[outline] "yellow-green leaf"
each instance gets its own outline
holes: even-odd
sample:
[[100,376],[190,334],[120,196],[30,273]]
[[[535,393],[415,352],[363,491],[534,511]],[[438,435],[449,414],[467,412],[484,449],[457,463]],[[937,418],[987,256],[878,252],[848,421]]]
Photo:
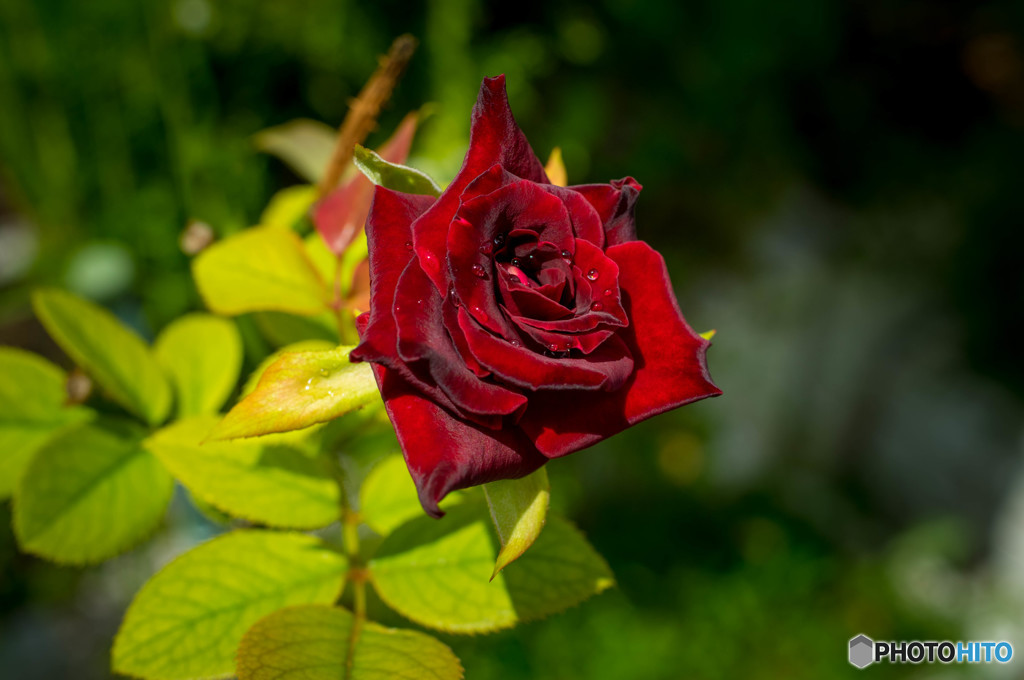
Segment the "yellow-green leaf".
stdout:
[[575,605],[614,584],[608,566],[572,525],[562,518],[552,517],[530,551],[490,580],[497,554],[496,542],[490,531],[490,520],[472,504],[454,506],[441,521],[423,517],[407,522],[386,538],[369,564],[372,583],[383,601],[404,616],[422,625],[452,633],[482,633],[510,627],[520,621],[539,618]]
[[211,435],[211,439],[223,440],[296,430],[327,421],[379,399],[379,393],[370,366],[364,363],[351,363],[348,358],[351,347],[342,346],[332,350],[303,352],[284,354],[264,371],[255,390],[239,402],[224,418]]
[[491,517],[501,542],[492,577],[522,555],[536,540],[545,524],[550,498],[550,486],[546,469],[542,467],[535,472],[520,479],[504,480],[488,483],[483,486]]
[[238,233],[212,245],[195,258],[192,267],[197,286],[207,306],[215,313],[233,315],[255,311],[280,311],[303,315],[312,315],[328,309],[329,295],[324,282],[308,257],[302,240],[295,232],[271,227],[254,227]]
[[356,629],[352,613],[340,608],[306,604],[282,609],[262,619],[245,634],[239,647],[237,671],[238,680],[460,680],[463,676],[461,664],[450,648],[434,638],[420,632],[386,628],[372,622],[364,622]]
[[242,361],[242,341],[234,322],[208,314],[196,313],[184,316],[171,323],[158,337],[154,347],[157,358],[164,367],[176,389],[178,417],[217,413],[237,384]]
[[254,142],[259,150],[277,157],[289,165],[298,175],[311,182],[318,182],[330,160],[336,141],[337,131],[322,122],[306,119],[297,119],[277,126],[265,129],[254,136]]
[[441,190],[433,180],[423,172],[413,168],[387,161],[375,152],[356,144],[354,151],[354,162],[357,168],[374,184],[399,192],[435,196],[440,195]]
[[159,462],[141,446],[142,433],[137,427],[107,424],[84,426],[57,437],[42,447],[32,459],[14,495],[14,528],[20,546],[25,550],[59,562],[82,564],[100,561],[132,547],[154,530],[161,520],[173,490],[173,481]]
[[553,185],[561,187],[567,186],[568,182],[567,171],[563,159],[562,153],[560,147],[554,147],[544,168],[549,180]]
[[161,368],[147,344],[136,334],[127,328],[107,310],[67,292],[56,289],[35,290],[32,299],[35,312],[57,344],[117,402],[153,426],[167,418],[171,402],[171,390]]
[[[424,515],[415,486],[402,455],[394,454],[386,457],[375,465],[363,481],[359,494],[359,513],[361,520],[379,534],[387,535],[407,521]],[[445,509],[462,500],[462,493],[453,491],[441,502],[441,507]]]
[[11,347],[0,347],[0,452],[0,499],[8,497],[19,481],[32,456],[42,445],[65,429],[83,422],[92,417],[92,411],[83,407],[64,407],[66,375],[61,369],[35,354]]
[[252,317],[264,338],[275,347],[281,347],[308,340],[316,339],[329,341],[330,346],[335,346],[339,343],[337,320],[333,313],[327,312],[312,316],[300,316],[278,312],[265,311],[252,313]]
[[337,484],[321,461],[310,457],[290,442],[282,442],[279,435],[239,441],[201,443],[218,421],[217,416],[204,416],[180,421],[159,431],[147,439],[144,444],[195,497],[232,516],[275,527],[310,529],[325,526],[338,519],[340,498]]
[[245,631],[264,616],[291,604],[331,604],[341,594],[348,563],[344,557],[326,548],[319,539],[308,535],[262,531],[236,531],[204,543],[174,560],[142,587],[129,607],[112,649],[112,663],[114,672],[154,680],[183,680],[195,678],[226,678],[234,674],[236,651]]
[[260,226],[269,226],[286,229],[291,229],[305,217],[318,196],[316,186],[308,185],[299,185],[282,189],[275,193],[261,215],[260,220]]

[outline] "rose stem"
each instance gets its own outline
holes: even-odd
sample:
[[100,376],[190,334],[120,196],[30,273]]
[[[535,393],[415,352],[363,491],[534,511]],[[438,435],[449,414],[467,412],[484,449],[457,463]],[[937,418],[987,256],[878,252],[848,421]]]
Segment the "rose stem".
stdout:
[[350,105],[349,111],[340,126],[337,141],[328,165],[318,185],[318,193],[322,197],[336,187],[345,168],[352,157],[355,145],[362,143],[373,128],[382,106],[387,102],[418,44],[416,38],[407,33],[395,39],[388,52],[382,59],[377,69]]

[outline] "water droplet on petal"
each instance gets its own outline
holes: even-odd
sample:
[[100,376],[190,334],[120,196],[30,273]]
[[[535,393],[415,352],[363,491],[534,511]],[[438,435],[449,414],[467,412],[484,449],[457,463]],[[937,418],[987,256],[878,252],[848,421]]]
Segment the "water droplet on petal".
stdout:
[[473,306],[471,312],[472,310],[473,315],[483,320],[487,320],[488,316],[481,307],[477,306]]
[[560,257],[567,263],[571,263],[573,259],[573,256],[571,252],[567,250],[561,250]]
[[533,269],[537,269],[537,258],[534,253],[530,253],[526,258],[526,262],[529,268]]
[[479,251],[482,255],[489,256],[493,253],[494,246],[491,242],[486,242],[480,246]]
[[483,278],[487,275],[483,266],[479,264],[473,264],[471,268],[472,273],[479,278]]
[[558,350],[558,344],[556,343],[549,343],[547,346],[550,351],[553,352],[557,352]]
[[511,263],[512,266],[521,269],[523,265],[523,261],[519,258],[512,258]]
[[603,295],[611,297],[614,293],[614,291],[610,288],[604,290]]
[[511,341],[510,339],[510,344],[514,347],[519,347],[521,346],[521,342],[519,340],[513,339]]
[[603,310],[604,306],[601,302],[594,302],[591,307],[592,311],[594,311],[599,312]]
[[412,251],[413,249],[413,245],[412,241],[406,241],[404,245],[407,251]]
[[597,280],[599,276],[599,271],[595,268],[591,268],[586,274],[586,278],[591,281]]
[[449,286],[448,295],[454,305],[457,307],[461,306],[461,301],[458,296],[456,292],[453,284]]
[[327,377],[331,374],[330,373],[327,368],[320,368],[318,372],[323,377]]
[[506,237],[504,233],[499,233],[493,237],[492,241],[495,247],[496,248],[500,248],[504,245]]

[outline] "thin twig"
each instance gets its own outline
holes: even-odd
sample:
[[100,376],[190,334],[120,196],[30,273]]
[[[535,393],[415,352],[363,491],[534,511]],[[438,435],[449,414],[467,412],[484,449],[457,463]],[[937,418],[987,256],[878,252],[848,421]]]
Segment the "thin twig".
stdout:
[[318,186],[319,196],[324,196],[337,186],[345,168],[351,159],[356,144],[361,144],[373,128],[382,107],[388,100],[419,42],[411,35],[405,34],[396,38],[373,75],[350,105],[350,109],[340,127],[336,145],[329,163]]

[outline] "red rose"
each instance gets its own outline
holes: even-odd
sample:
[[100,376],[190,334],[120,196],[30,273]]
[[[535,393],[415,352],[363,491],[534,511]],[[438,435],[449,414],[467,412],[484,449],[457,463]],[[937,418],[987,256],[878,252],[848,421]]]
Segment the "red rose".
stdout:
[[633,179],[564,188],[552,185],[509,109],[502,76],[484,80],[472,118],[470,146],[459,174],[437,199],[377,188],[368,222],[371,286],[370,312],[359,318],[361,343],[351,354],[352,360],[374,362],[374,373],[425,510],[439,517],[438,502],[451,490],[528,474],[552,458],[578,451],[656,414],[721,392],[710,380],[703,356],[709,343],[693,332],[679,312],[662,256],[635,236],[633,208],[641,186]]

